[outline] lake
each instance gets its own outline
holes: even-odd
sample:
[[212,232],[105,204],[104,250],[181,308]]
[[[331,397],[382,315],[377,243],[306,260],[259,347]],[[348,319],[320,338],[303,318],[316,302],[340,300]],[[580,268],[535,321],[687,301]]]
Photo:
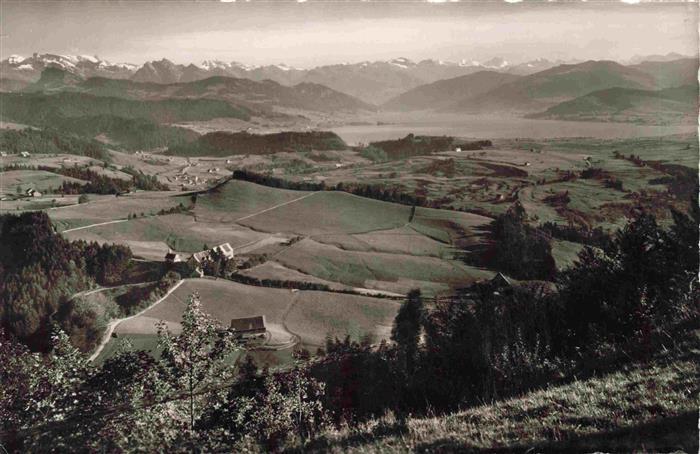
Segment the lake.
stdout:
[[[607,139],[661,136],[697,132],[697,127],[693,125],[658,126],[623,123],[584,122],[550,120],[528,119],[504,115],[461,115],[425,113],[426,114],[385,114],[366,120],[375,124],[334,126],[328,128],[337,134],[347,143],[353,145],[375,141],[401,138],[410,133],[418,135],[445,135],[459,137],[482,139],[515,138],[530,138],[534,139],[553,138],[588,137]],[[376,124],[376,122],[384,122],[389,124]]]

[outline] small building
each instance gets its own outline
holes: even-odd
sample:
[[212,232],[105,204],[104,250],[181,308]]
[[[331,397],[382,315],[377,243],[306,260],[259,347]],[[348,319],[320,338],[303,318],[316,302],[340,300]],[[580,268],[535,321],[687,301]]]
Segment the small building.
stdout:
[[457,152],[462,152],[462,149],[460,147],[456,147],[455,150]]
[[32,188],[26,190],[26,195],[29,197],[39,197],[43,195],[38,191]]
[[265,315],[251,317],[234,319],[231,320],[230,327],[234,332],[238,336],[245,338],[258,337],[266,334],[266,330]]
[[0,157],[6,157],[7,155],[7,153],[3,151],[0,152]]
[[204,262],[205,261],[209,260],[210,254],[210,250],[204,250],[206,251],[202,251],[194,253],[191,257],[191,258],[195,263],[200,264]]
[[28,158],[30,157],[30,153],[26,151],[23,151],[20,153],[21,157]]
[[500,272],[499,272],[491,279],[490,283],[494,289],[500,289],[507,288],[513,286],[509,278]]
[[181,256],[173,251],[169,250],[167,254],[165,256],[165,261],[168,263],[178,263],[183,261]]
[[219,253],[228,259],[233,259],[234,255],[234,251],[232,247],[229,243],[223,243],[223,244],[216,246],[211,250]]
[[229,243],[224,243],[210,249],[202,251],[195,253],[191,256],[191,260],[198,264],[199,264],[210,259],[212,252],[216,252],[228,259],[234,259],[234,251],[232,247]]

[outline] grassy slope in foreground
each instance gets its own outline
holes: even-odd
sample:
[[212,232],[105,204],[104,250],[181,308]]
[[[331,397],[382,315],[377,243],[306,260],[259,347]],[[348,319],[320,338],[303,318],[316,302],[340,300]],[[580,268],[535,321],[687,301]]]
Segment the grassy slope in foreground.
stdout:
[[697,349],[694,354],[670,363],[658,362],[629,368],[601,377],[554,387],[500,402],[446,415],[429,418],[409,418],[404,426],[391,416],[371,421],[356,428],[328,433],[305,452],[502,452],[525,452],[533,448],[535,452],[633,452],[667,452],[671,451],[698,452],[697,424],[698,396],[700,389],[700,372]]

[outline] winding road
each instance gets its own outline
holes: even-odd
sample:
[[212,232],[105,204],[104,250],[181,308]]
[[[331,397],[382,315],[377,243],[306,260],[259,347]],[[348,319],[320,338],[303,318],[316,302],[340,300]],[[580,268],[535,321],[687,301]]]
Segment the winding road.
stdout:
[[132,319],[139,316],[160,303],[164,300],[181,285],[183,284],[184,280],[180,280],[167,291],[166,294],[159,299],[154,303],[135,314],[127,317],[110,321],[108,325],[105,333],[100,343],[96,348],[92,355],[88,358],[90,362],[94,361],[99,355],[109,341],[116,326],[120,324],[121,322]]

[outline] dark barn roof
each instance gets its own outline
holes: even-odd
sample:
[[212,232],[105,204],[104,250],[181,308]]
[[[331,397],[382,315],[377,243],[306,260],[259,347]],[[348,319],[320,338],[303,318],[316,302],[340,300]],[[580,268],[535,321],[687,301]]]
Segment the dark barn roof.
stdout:
[[231,320],[230,328],[240,333],[252,333],[263,332],[266,330],[265,325],[265,316],[257,316],[253,317],[241,318]]

